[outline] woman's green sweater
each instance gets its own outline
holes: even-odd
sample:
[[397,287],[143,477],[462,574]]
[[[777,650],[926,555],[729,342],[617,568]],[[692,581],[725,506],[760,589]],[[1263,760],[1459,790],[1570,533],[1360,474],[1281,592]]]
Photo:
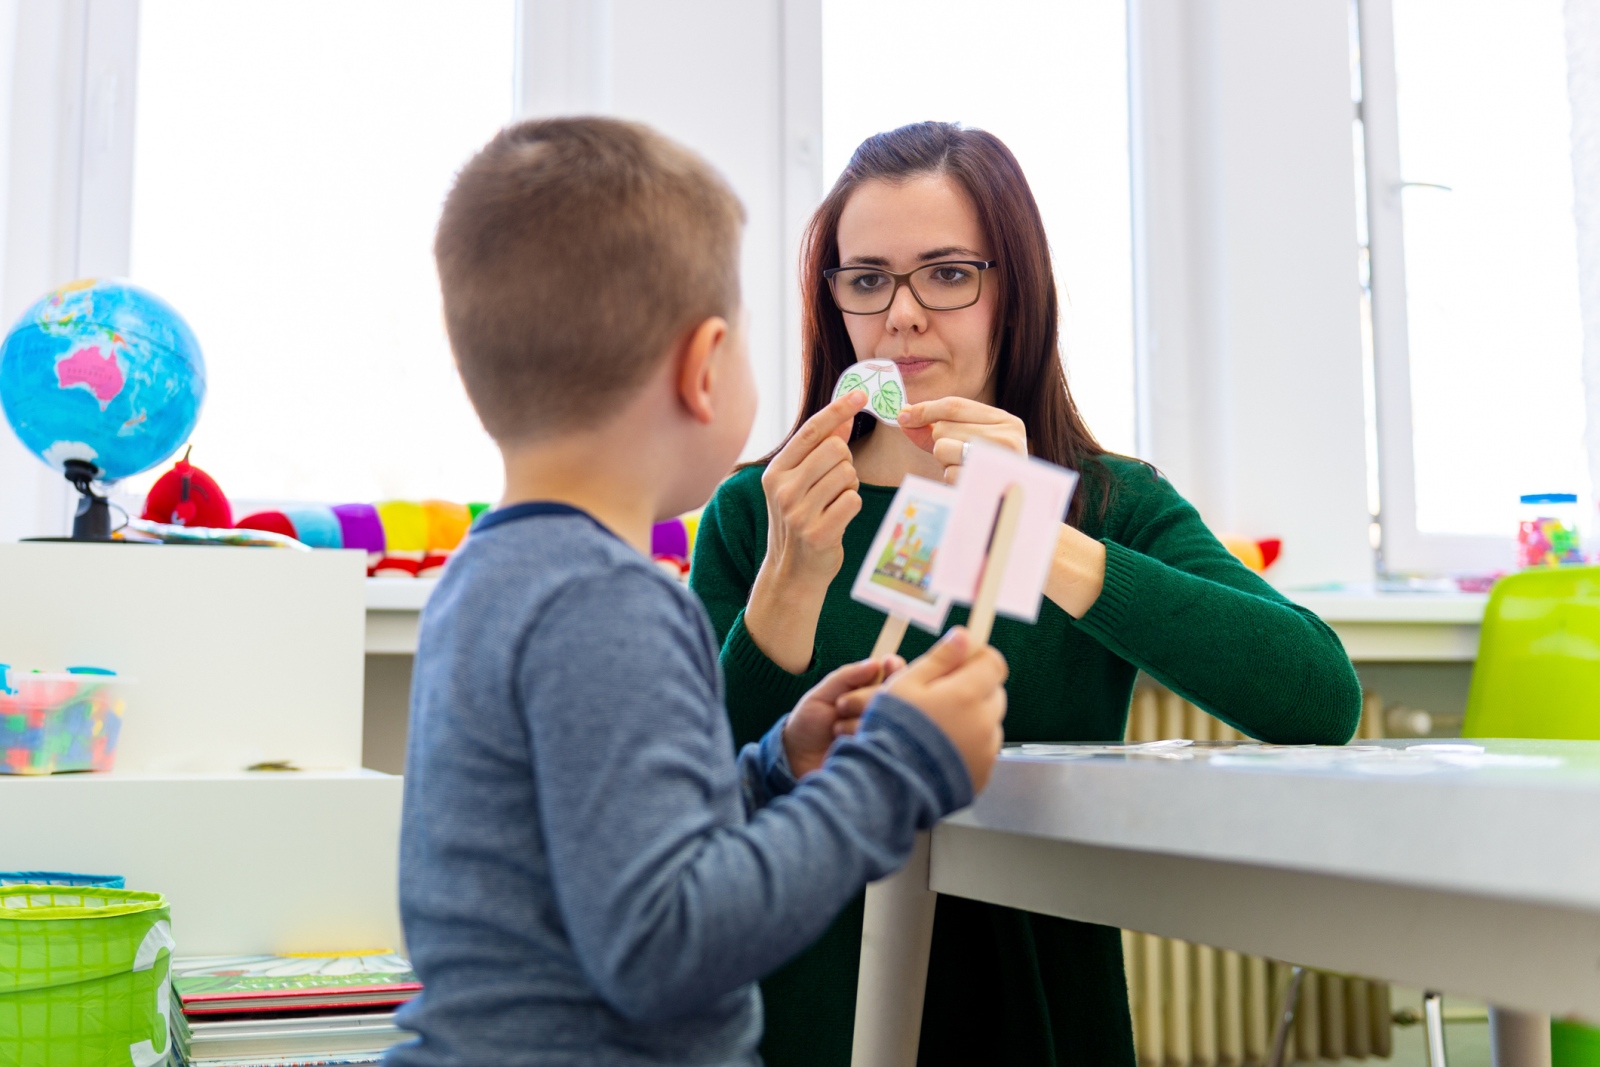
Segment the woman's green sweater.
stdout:
[[[1136,675],[1140,670],[1248,735],[1276,743],[1344,743],[1353,733],[1360,713],[1360,684],[1336,636],[1315,614],[1288,601],[1229,554],[1172,486],[1142,463],[1109,455],[1086,464],[1078,491],[1085,497],[1080,529],[1106,544],[1104,591],[1082,619],[1074,620],[1047,599],[1035,625],[1000,619],[991,640],[1009,662],[1007,741],[1120,741]],[[1134,1055],[1118,931],[945,896],[937,905],[919,1064],[1132,1067]],[[743,610],[767,547],[767,513],[757,467],[728,478],[708,506],[700,524],[691,580],[721,638],[729,715],[738,744],[756,740],[828,671],[868,655],[885,616],[851,599],[849,590],[895,490],[862,485],[863,509],[844,534],[844,563],[825,596],[811,670],[798,676],[780,669],[756,647],[743,625]],[[863,914],[859,896],[813,946],[763,982],[767,1026],[762,1052],[768,1067],[848,1067]],[[932,636],[912,628],[900,651],[912,659],[930,647]],[[956,608],[949,623],[965,622],[965,609]]]

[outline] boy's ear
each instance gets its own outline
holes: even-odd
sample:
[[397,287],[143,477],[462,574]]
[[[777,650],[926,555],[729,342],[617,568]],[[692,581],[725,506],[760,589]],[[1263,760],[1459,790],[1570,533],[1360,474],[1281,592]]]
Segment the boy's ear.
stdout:
[[718,351],[728,338],[730,331],[729,323],[724,318],[713,316],[702,321],[689,333],[681,351],[677,386],[680,400],[692,418],[702,423],[710,423],[714,416],[713,392],[716,383]]

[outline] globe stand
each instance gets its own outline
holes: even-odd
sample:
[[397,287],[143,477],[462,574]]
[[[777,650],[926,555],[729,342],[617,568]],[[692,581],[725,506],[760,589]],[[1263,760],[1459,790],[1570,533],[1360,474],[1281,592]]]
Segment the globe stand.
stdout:
[[71,541],[111,542],[111,516],[108,498],[94,492],[92,483],[101,471],[94,465],[82,459],[69,459],[64,462],[64,472],[67,479],[79,492],[80,497],[73,524]]

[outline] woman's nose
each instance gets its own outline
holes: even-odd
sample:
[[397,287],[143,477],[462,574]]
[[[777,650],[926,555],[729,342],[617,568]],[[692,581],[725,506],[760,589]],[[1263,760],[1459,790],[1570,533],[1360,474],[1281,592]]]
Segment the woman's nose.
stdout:
[[916,299],[908,284],[900,286],[893,298],[887,313],[886,327],[890,333],[911,332],[923,332],[926,328],[927,322],[926,311]]

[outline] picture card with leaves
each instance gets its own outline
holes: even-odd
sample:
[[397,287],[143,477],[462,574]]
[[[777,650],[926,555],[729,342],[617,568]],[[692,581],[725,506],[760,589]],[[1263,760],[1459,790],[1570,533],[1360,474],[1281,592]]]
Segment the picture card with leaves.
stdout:
[[891,360],[876,359],[856,363],[844,371],[832,397],[838,399],[853,391],[863,391],[868,397],[866,411],[882,422],[898,426],[897,417],[905,403],[906,389],[897,365]]

